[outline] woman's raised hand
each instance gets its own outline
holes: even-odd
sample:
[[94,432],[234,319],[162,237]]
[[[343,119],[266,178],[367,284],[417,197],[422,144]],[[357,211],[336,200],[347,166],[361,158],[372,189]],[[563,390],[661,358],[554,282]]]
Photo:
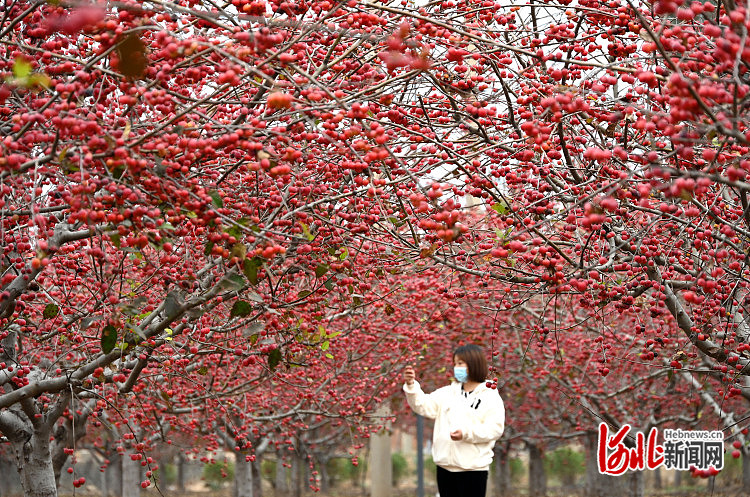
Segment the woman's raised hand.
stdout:
[[403,375],[405,383],[409,386],[410,386],[414,383],[415,379],[415,374],[414,369],[410,366],[406,366],[403,371]]

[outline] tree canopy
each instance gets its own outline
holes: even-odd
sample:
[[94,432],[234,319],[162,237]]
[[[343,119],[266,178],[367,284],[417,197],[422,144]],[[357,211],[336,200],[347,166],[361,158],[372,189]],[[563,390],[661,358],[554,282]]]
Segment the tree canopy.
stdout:
[[[110,2],[6,0],[0,18],[0,235],[3,247],[0,283],[0,431],[22,460],[22,443],[33,440],[35,464],[24,464],[25,486],[53,496],[56,478],[90,417],[162,437],[177,429],[206,436],[209,448],[233,437],[239,450],[251,450],[260,433],[279,433],[282,442],[312,423],[331,423],[356,437],[383,423],[370,418],[376,407],[397,392],[400,366],[421,356],[432,366],[458,341],[483,342],[493,354],[497,386],[549,385],[618,424],[655,402],[654,382],[676,382],[662,421],[679,423],[685,396],[701,406],[738,406],[749,399],[748,242],[750,238],[748,92],[747,6],[740,2],[529,1],[519,5],[488,1],[130,1]],[[742,422],[721,410],[724,426],[734,434]],[[563,412],[543,414],[562,423]]]

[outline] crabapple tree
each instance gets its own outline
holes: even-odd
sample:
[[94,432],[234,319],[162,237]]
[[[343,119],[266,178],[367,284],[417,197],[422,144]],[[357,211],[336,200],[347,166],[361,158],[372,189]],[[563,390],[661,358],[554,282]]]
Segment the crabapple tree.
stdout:
[[[404,359],[421,353],[411,342],[438,335],[445,341],[482,320],[463,317],[489,306],[502,319],[533,296],[587,310],[601,330],[622,314],[636,324],[632,331],[618,326],[577,351],[600,354],[599,347],[642,346],[639,359],[663,367],[665,346],[675,373],[701,362],[723,385],[705,393],[716,401],[750,396],[748,387],[747,258],[750,227],[747,97],[747,6],[743,3],[556,0],[518,5],[487,1],[410,2],[235,0],[221,4],[199,0],[94,2],[6,0],[0,18],[0,235],[3,249],[0,282],[0,430],[15,451],[27,495],[56,495],[55,478],[90,419],[103,415],[138,439],[174,429],[205,429],[211,450],[228,434],[246,451],[256,422],[294,419],[296,410],[326,417],[327,407],[304,395],[305,375],[337,394],[336,413],[358,426],[377,403],[337,389],[333,372],[355,380],[389,351]],[[393,301],[421,302],[401,279],[425,273],[420,290],[437,309],[408,315],[403,343],[369,322],[401,328]],[[574,367],[593,378],[577,386],[595,399],[608,365],[589,356]],[[391,362],[373,399],[385,400]],[[270,387],[290,385],[274,405]],[[256,409],[255,400],[271,402],[273,413]],[[443,291],[427,288],[432,271]],[[560,375],[536,375],[542,385]],[[344,346],[363,351],[346,357]]]

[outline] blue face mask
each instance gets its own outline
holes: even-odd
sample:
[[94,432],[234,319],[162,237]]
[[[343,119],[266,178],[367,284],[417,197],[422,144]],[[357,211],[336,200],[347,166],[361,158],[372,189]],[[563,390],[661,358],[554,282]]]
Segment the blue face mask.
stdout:
[[458,382],[463,383],[467,382],[469,378],[468,374],[467,367],[459,366],[454,366],[454,376]]

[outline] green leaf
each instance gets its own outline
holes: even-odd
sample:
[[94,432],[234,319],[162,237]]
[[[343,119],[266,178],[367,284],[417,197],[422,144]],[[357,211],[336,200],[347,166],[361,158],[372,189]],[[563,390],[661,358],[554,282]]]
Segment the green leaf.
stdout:
[[208,194],[212,199],[213,202],[216,207],[221,208],[224,206],[223,200],[221,196],[218,191],[212,190],[208,192]]
[[211,255],[213,247],[214,247],[215,243],[213,241],[209,241],[211,242],[208,242],[204,251],[204,255],[208,257],[209,256]]
[[126,168],[123,166],[117,166],[112,172],[113,177],[116,179],[121,179],[125,172],[126,172]]
[[316,277],[320,278],[321,277],[327,273],[329,269],[328,265],[323,264],[319,264],[316,268],[315,271]]
[[269,369],[274,370],[278,365],[282,359],[282,355],[280,349],[276,348],[269,353],[268,359],[268,363]]
[[43,317],[46,319],[50,319],[56,317],[59,313],[59,308],[57,305],[50,303],[45,306],[43,313]]
[[232,236],[237,239],[241,239],[243,235],[243,231],[241,226],[237,225],[233,225],[223,231],[226,233],[231,236]]
[[326,352],[325,357],[329,359],[334,359],[334,356],[332,354],[328,353],[327,354]]
[[121,302],[119,306],[122,313],[131,316],[137,316],[140,312],[140,307],[148,302],[148,299],[144,297],[137,297],[130,301],[125,301]]
[[508,213],[508,208],[507,204],[503,201],[504,202],[499,202],[492,205],[491,208],[499,214],[504,215]]
[[204,376],[208,373],[208,368],[205,366],[201,366],[197,371],[199,375]]
[[60,153],[58,157],[58,161],[62,163],[63,162],[65,161],[68,155],[67,154],[70,147],[65,147]]
[[220,282],[220,286],[225,289],[231,291],[236,291],[242,289],[245,285],[245,281],[243,277],[238,274],[234,273],[227,276]]
[[258,284],[258,270],[262,265],[262,259],[256,256],[250,259],[245,259],[243,266],[243,271],[249,282],[254,286]]
[[236,257],[240,260],[244,261],[246,257],[247,253],[247,247],[242,243],[235,243],[230,250],[230,254],[232,257]]
[[505,230],[501,230],[497,228],[494,229],[495,233],[498,240],[502,242],[506,241],[511,235],[512,233],[512,228],[509,228]]
[[324,351],[328,350],[330,346],[330,342],[327,340],[321,343],[321,349]]
[[343,261],[344,260],[348,257],[349,254],[348,249],[347,247],[343,247],[341,253],[339,257],[339,259]]
[[36,73],[38,74],[31,74],[28,79],[28,85],[33,88],[34,87],[38,87],[49,88],[51,83],[51,79],[46,74],[42,74]]
[[103,328],[101,338],[101,347],[103,353],[107,354],[113,350],[115,346],[118,336],[117,329],[112,325],[108,325]]
[[301,228],[302,226],[303,233],[306,237],[308,241],[312,241],[315,238],[311,233],[307,224],[300,222]]
[[110,235],[110,239],[113,244],[117,249],[121,248],[121,236],[118,234],[112,234],[114,235]]
[[130,323],[127,326],[131,331],[143,340],[147,339],[146,338],[145,332],[143,330],[140,326]]
[[304,290],[298,293],[298,299],[302,299],[307,297],[312,294],[312,292],[308,290]]
[[242,300],[237,300],[234,304],[230,312],[230,316],[235,317],[237,316],[242,317],[246,317],[252,313],[252,307],[250,303]]
[[30,75],[32,71],[32,66],[29,61],[22,57],[17,57],[14,61],[12,69],[14,77],[19,80],[26,80]]
[[263,303],[263,297],[255,292],[249,291],[246,295],[249,300],[250,300],[257,303]]
[[324,286],[327,290],[332,291],[334,287],[333,278],[329,278],[324,284]]

